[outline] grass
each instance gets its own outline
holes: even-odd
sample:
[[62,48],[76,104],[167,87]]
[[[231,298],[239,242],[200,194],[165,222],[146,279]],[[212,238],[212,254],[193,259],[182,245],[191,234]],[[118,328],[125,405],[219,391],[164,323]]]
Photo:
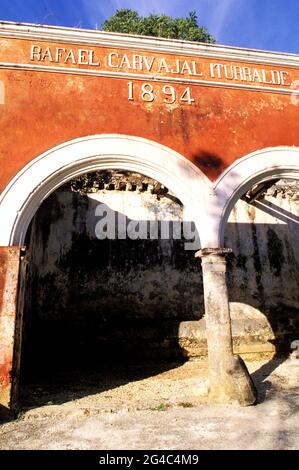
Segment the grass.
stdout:
[[16,415],[15,421],[21,421],[24,417],[24,412],[22,411],[20,412],[18,412],[17,417]]
[[169,404],[165,403],[160,403],[159,405],[153,408],[151,408],[151,411],[167,411],[167,410],[170,406]]

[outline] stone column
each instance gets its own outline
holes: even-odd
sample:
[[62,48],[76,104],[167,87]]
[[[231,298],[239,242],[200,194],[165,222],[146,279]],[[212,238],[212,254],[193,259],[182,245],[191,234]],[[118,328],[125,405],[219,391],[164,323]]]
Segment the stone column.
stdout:
[[203,274],[205,309],[206,330],[208,349],[209,373],[209,396],[212,401],[226,403],[238,400],[241,405],[250,405],[256,403],[256,391],[252,380],[244,363],[240,357],[233,355],[231,324],[226,278],[226,255],[232,252],[231,250],[222,248],[212,249],[206,248],[197,252],[195,256],[201,258]]
[[18,317],[18,301],[19,279],[20,255],[20,247],[0,247],[0,415],[5,416],[15,409],[16,403],[16,395],[18,380],[19,358],[21,330],[21,322]]

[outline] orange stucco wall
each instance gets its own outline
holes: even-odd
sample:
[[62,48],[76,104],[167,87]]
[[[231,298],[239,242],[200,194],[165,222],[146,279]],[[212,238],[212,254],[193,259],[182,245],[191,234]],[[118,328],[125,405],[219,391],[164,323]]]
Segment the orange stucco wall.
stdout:
[[0,417],[4,408],[9,408],[11,404],[11,399],[12,373],[14,358],[14,343],[17,308],[18,279],[20,256],[20,251],[19,247],[0,247]]
[[[1,135],[0,146],[0,192],[10,179],[28,162],[43,152],[63,142],[83,136],[105,133],[118,133],[144,137],[165,145],[179,152],[196,165],[212,180],[216,179],[224,169],[236,159],[258,149],[273,146],[291,145],[299,146],[298,98],[292,100],[290,94],[286,94],[231,88],[178,83],[173,84],[179,97],[189,85],[194,101],[190,106],[185,102],[170,104],[163,102],[162,86],[168,83],[167,78],[163,81],[163,71],[160,72],[161,83],[143,80],[153,84],[157,96],[152,103],[140,100],[140,87],[144,81],[130,78],[115,78],[102,76],[76,75],[38,70],[39,65],[53,66],[52,61],[34,62],[29,60],[31,45],[71,47],[75,50],[83,46],[58,43],[7,38],[1,39],[0,62],[37,65],[35,70],[21,70],[4,67],[0,69],[0,79],[3,84],[4,94],[0,108]],[[265,65],[264,69],[289,71],[288,81],[299,80],[299,69]],[[108,52],[104,47],[85,47],[94,50],[94,58],[101,62],[105,71],[104,56]],[[128,81],[134,82],[135,101],[128,100]],[[159,54],[171,63],[177,58],[182,59],[186,56]],[[203,69],[208,67],[210,61],[202,57],[201,62]],[[72,64],[53,64],[57,67],[72,68]],[[77,68],[96,69],[91,66],[76,65]],[[186,58],[192,62],[194,57]],[[123,67],[123,72],[130,71]],[[189,79],[188,72],[184,78]]]

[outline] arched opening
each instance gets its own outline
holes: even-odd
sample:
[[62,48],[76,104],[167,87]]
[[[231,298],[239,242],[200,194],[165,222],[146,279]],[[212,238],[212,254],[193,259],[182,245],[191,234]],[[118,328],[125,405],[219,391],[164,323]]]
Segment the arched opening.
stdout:
[[223,246],[224,240],[224,233],[228,219],[233,208],[239,199],[256,186],[261,187],[274,180],[299,178],[299,148],[293,147],[275,147],[261,150],[248,155],[237,160],[219,177],[214,186],[215,198],[216,202],[210,205],[210,212],[214,207],[217,228],[213,233],[215,246]]
[[[51,373],[59,371],[64,377],[66,371],[82,371],[100,364],[132,362],[164,359],[164,364],[157,367],[169,367],[170,362],[183,360],[192,355],[188,333],[193,324],[203,313],[200,264],[194,259],[194,250],[198,249],[199,237],[193,242],[195,221],[198,225],[207,183],[201,172],[181,156],[157,144],[140,139],[123,136],[98,136],[68,143],[46,153],[27,166],[12,182],[2,196],[0,209],[5,221],[1,235],[3,243],[27,245],[26,257],[28,284],[25,293],[25,334],[23,363],[26,380],[43,375],[53,384]],[[103,204],[128,223],[158,222],[158,237],[151,239],[148,232],[152,228],[146,228],[146,240],[101,240],[97,233]],[[161,225],[165,222],[164,231],[170,228],[170,236],[163,236]],[[205,340],[202,334],[202,347],[206,349]],[[179,225],[182,235],[177,237]],[[183,228],[183,220],[188,225]]]
[[[25,323],[22,359],[23,382],[25,386],[25,400],[31,399],[35,405],[48,395],[37,395],[30,393],[40,384],[46,389],[56,383],[61,385],[53,393],[51,400],[57,400],[69,385],[74,396],[74,380],[88,380],[88,376],[100,373],[99,387],[114,387],[105,382],[103,375],[112,369],[123,370],[134,366],[136,371],[135,379],[140,378],[140,374],[156,373],[172,368],[198,354],[200,343],[204,353],[206,346],[203,335],[199,343],[187,333],[204,314],[201,266],[194,256],[194,251],[199,249],[199,239],[193,223],[185,217],[183,204],[167,188],[151,178],[123,170],[107,170],[82,175],[61,186],[43,202],[31,222],[26,239],[28,271],[24,316]],[[123,374],[123,380],[132,380],[135,376]],[[88,387],[82,387],[79,392],[89,394]]]
[[232,324],[237,337],[237,331],[242,329],[243,344],[236,344],[237,351],[244,354],[250,343],[250,350],[257,355],[262,354],[274,355],[281,353],[289,354],[292,341],[298,339],[299,323],[299,291],[298,286],[299,264],[299,180],[282,178],[259,183],[250,190],[236,203],[229,217],[225,232],[225,244],[234,250],[229,263],[229,278],[228,282],[231,305]]
[[299,299],[298,295],[299,253],[298,237],[299,233],[299,168],[298,161],[299,151],[295,148],[277,148],[264,150],[238,160],[216,184],[216,189],[222,208],[222,219],[219,225],[218,239],[226,246],[232,248],[233,252],[228,261],[228,289],[232,321],[232,331],[234,343],[234,351],[248,357],[264,357],[269,362],[253,375],[257,382],[262,382],[261,391],[265,388],[263,383],[268,375],[292,352],[291,347],[292,342],[298,339],[299,325]]

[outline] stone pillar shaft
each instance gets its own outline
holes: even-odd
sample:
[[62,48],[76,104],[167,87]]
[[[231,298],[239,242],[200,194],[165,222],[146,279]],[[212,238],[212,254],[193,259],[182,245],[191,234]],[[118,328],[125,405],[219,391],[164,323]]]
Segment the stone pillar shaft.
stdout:
[[224,255],[214,254],[208,254],[202,257],[202,263],[204,290],[205,310],[206,314],[205,316],[209,355],[210,383],[214,390],[219,380],[219,375],[225,368],[227,358],[233,355],[231,324],[226,281],[226,261]]
[[201,258],[202,262],[205,306],[206,329],[208,349],[209,373],[209,390],[210,396],[213,401],[226,402],[237,400],[244,405],[253,404],[256,400],[256,394],[254,386],[244,363],[238,356],[234,356],[233,352],[231,322],[226,279],[226,261],[225,256],[232,251],[229,249],[202,249],[195,255]]

